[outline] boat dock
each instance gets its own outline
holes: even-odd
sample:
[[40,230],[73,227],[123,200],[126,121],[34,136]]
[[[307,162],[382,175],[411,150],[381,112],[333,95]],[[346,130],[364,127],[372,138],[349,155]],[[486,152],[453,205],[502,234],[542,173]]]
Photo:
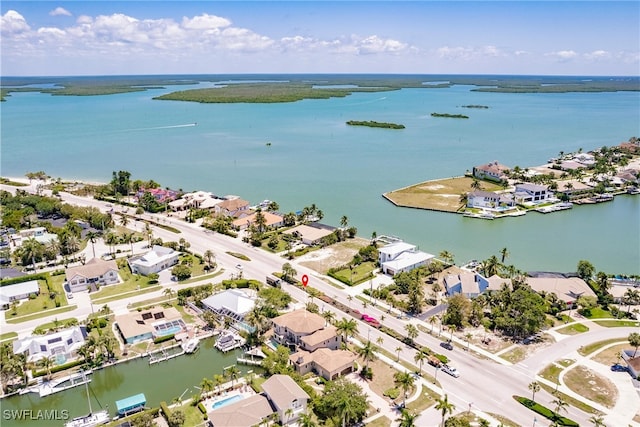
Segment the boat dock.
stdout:
[[224,331],[217,340],[214,347],[223,352],[227,352],[237,348],[241,347],[245,344],[246,340],[236,333],[229,331]]
[[544,214],[563,210],[571,209],[574,205],[571,203],[559,203],[551,205],[542,207],[541,207],[534,209],[536,212],[539,212]]
[[164,348],[148,353],[149,357],[149,363],[150,365],[172,359],[180,356],[186,353],[182,347],[178,345],[172,347]]
[[50,381],[40,381],[35,385],[25,389],[20,392],[20,394],[25,394],[31,392],[38,393],[40,397],[44,397],[53,394],[73,388],[90,382],[92,380],[86,376],[92,373],[91,371],[87,371],[83,373],[76,373],[69,375]]
[[[244,356],[236,359],[238,363],[255,366],[261,366],[263,359],[267,357],[258,346],[252,349],[244,352]],[[244,357],[248,355],[251,358]]]

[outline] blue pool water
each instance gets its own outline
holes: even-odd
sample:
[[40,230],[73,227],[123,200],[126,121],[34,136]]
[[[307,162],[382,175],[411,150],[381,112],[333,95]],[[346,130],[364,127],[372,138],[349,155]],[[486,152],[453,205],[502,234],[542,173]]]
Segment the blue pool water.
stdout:
[[59,354],[55,356],[55,361],[57,365],[61,365],[65,363],[66,361],[67,360],[65,355],[63,354]]
[[212,405],[212,409],[217,409],[227,405],[243,399],[243,396],[239,395],[236,395],[232,396],[216,402]]
[[161,336],[172,335],[170,334],[175,334],[181,331],[183,329],[179,326],[174,327],[168,328],[160,331],[159,330],[157,335]]

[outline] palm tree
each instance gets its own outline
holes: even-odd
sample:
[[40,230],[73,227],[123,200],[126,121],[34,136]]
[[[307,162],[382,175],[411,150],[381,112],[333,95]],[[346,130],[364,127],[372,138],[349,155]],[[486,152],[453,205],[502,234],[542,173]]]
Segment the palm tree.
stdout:
[[635,358],[638,347],[640,347],[640,333],[633,332],[628,336],[628,340],[630,344],[630,345],[634,347],[634,352],[632,358]]
[[414,385],[415,377],[411,373],[407,372],[396,372],[394,375],[394,383],[402,388],[403,392],[403,407],[407,406],[406,405],[406,397],[407,393]]
[[433,334],[434,330],[434,325],[436,321],[436,317],[435,316],[431,316],[428,321],[431,326],[431,334]]
[[504,263],[506,258],[509,256],[509,253],[506,247],[500,250],[501,258],[501,262]]
[[375,360],[375,353],[377,350],[376,346],[369,340],[364,344],[364,346],[357,349],[357,353],[363,360],[365,364],[364,368],[364,372],[368,372],[368,366],[369,362]]
[[45,356],[44,357],[40,359],[38,363],[42,366],[42,368],[46,370],[47,374],[47,379],[50,380],[51,376],[51,369],[54,364],[54,360],[51,357]]
[[299,419],[299,423],[300,427],[316,427],[317,425],[313,420],[311,415],[307,413],[302,413]]
[[562,397],[560,396],[556,396],[556,399],[551,402],[555,407],[554,412],[559,415],[559,413],[562,409],[565,412],[567,412],[568,403],[564,401]]
[[213,378],[214,385],[217,389],[218,387],[218,393],[220,392],[219,388],[224,382],[224,376],[220,374],[215,374]]
[[322,313],[322,316],[325,320],[325,326],[327,326],[332,323],[335,319],[335,313],[329,310],[327,310]]
[[292,267],[290,263],[289,264],[288,262],[283,264],[282,269],[282,279],[286,282],[288,282],[290,278],[292,279],[297,273],[297,271]]
[[381,346],[384,342],[384,338],[381,336],[379,336],[376,340],[376,344],[379,346]]
[[311,303],[313,303],[313,299],[319,297],[323,295],[322,292],[315,288],[309,287],[307,287],[306,290],[307,293]]
[[123,227],[125,227],[128,225],[129,221],[129,219],[127,215],[123,213],[121,213],[120,216],[120,222]]
[[400,359],[400,355],[399,357],[401,351],[402,351],[403,348],[399,346],[398,347],[397,346],[395,350],[397,353],[397,361],[401,360]]
[[493,255],[482,263],[482,267],[485,277],[489,277],[497,274],[500,263],[498,259],[495,255]]
[[408,323],[405,327],[405,329],[407,333],[408,338],[413,342],[415,338],[417,338],[419,334],[419,332],[415,325]]
[[416,419],[421,415],[418,413],[409,412],[409,411],[405,409],[401,410],[401,414],[400,418],[396,419],[395,421],[399,423],[399,427],[415,427],[416,425]]
[[419,365],[420,376],[421,374],[422,376],[422,367],[424,362],[427,358],[427,354],[423,351],[417,351],[414,357],[414,361],[416,361]]
[[454,258],[453,254],[446,250],[442,250],[444,251],[440,252],[439,256],[444,263],[448,265],[450,265],[454,264]]
[[108,232],[104,237],[104,242],[109,246],[110,250],[110,253],[113,257],[114,251],[114,246],[118,243],[119,239],[117,235],[116,234],[112,232]]
[[133,237],[133,233],[128,232],[124,232],[122,235],[122,242],[126,244],[127,243],[131,244],[130,245],[131,255],[133,255],[133,241],[134,241]]
[[598,415],[594,415],[590,417],[589,420],[594,426],[595,427],[606,427],[602,416]]
[[22,253],[24,258],[29,259],[32,263],[34,274],[36,271],[36,259],[42,257],[44,250],[44,245],[32,237],[31,237],[22,243],[21,248]]
[[353,296],[352,295],[348,295],[347,298],[347,299],[349,302],[349,309],[351,309],[351,303],[353,299]]
[[176,292],[172,289],[170,288],[166,288],[163,290],[163,294],[168,298],[166,299],[172,299],[172,298],[175,293]]
[[436,400],[436,404],[435,408],[441,411],[442,417],[442,426],[444,426],[445,418],[447,414],[452,414],[455,409],[455,405],[452,403],[448,401],[448,396],[446,393],[443,398],[440,398]]
[[357,322],[353,319],[349,319],[343,318],[337,322],[336,327],[338,333],[343,335],[343,342],[345,343],[348,341],[348,337],[356,335],[358,332],[358,327]]
[[226,374],[230,377],[232,383],[232,387],[233,389],[234,381],[238,379],[239,377],[240,372],[236,365],[232,365],[226,369]]
[[471,333],[466,333],[465,336],[467,343],[467,351],[469,351],[470,343],[470,341],[473,336]]
[[340,224],[343,229],[346,229],[348,225],[348,217],[343,215],[340,220]]
[[203,378],[200,384],[201,391],[203,395],[208,393],[212,391],[214,388],[214,381],[206,377],[204,378]]
[[151,248],[151,244],[153,236],[153,232],[148,222],[145,222],[144,230],[148,240],[148,247]]
[[95,252],[95,244],[96,240],[99,236],[99,234],[95,232],[91,231],[89,231],[86,235],[87,240],[90,242],[91,242],[92,246],[93,258],[95,258],[96,257]]
[[215,255],[213,251],[208,249],[208,250],[205,251],[203,257],[205,262],[206,262],[208,269],[211,269],[213,262],[214,259],[215,261]]
[[536,381],[534,381],[528,385],[529,390],[533,391],[532,392],[532,398],[531,400],[535,402],[535,395],[541,388],[540,384]]

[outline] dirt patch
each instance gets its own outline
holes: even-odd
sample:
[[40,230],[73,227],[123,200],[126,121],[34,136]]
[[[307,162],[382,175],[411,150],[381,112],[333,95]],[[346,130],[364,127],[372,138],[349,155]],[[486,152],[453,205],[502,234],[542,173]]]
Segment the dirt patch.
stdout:
[[[373,375],[373,379],[369,383],[370,388],[377,394],[384,397],[383,392],[394,387],[394,375],[397,371],[390,366],[378,359],[377,359],[369,363],[369,365],[372,369]],[[412,391],[409,391],[409,395],[412,396]]]
[[610,380],[583,366],[577,366],[565,373],[564,380],[565,384],[572,390],[582,396],[592,401],[603,405],[609,408],[613,407],[618,397],[618,390]]
[[599,352],[593,358],[594,361],[601,363],[605,365],[611,365],[621,362],[621,352],[624,350],[629,348],[629,343],[623,344],[615,345]]
[[341,242],[335,244],[325,248],[310,252],[298,258],[297,262],[304,266],[309,268],[321,274],[325,274],[331,268],[339,267],[346,264],[351,261],[359,249],[369,244],[369,240],[358,239],[351,239]]

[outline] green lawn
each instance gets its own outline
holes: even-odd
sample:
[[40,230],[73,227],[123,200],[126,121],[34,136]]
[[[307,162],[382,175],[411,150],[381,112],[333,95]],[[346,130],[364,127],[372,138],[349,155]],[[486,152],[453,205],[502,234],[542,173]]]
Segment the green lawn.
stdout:
[[616,320],[610,319],[612,320],[598,320],[594,322],[598,324],[599,325],[605,327],[629,327],[640,326],[640,322],[639,321],[631,320]]
[[578,323],[574,323],[567,326],[563,328],[557,330],[557,332],[566,335],[574,335],[590,331],[588,327],[582,324]]
[[53,308],[66,306],[68,304],[63,287],[64,275],[58,275],[49,278],[52,293],[50,294],[45,280],[38,280],[40,294],[33,299],[23,300],[14,308],[5,311],[5,319],[10,319],[35,314]]
[[226,253],[239,259],[246,261],[251,261],[251,259],[247,256],[243,254],[235,252],[227,251]]
[[596,342],[583,347],[581,347],[576,351],[583,356],[585,356],[592,353],[601,348],[609,344],[616,343],[620,342],[622,340],[618,338],[619,339],[612,339]]
[[0,334],[0,342],[9,341],[15,340],[18,336],[19,335],[15,332],[8,332],[10,333],[6,333]]
[[354,267],[353,269],[347,268],[335,271],[333,274],[336,278],[342,282],[347,284],[351,283],[353,285],[361,283],[371,278],[371,275],[376,268],[375,263],[369,261],[360,264]]
[[67,306],[41,311],[38,313],[33,314],[15,318],[7,318],[6,321],[7,323],[14,324],[28,321],[57,314],[75,310],[77,308],[76,304],[71,306]]
[[550,364],[542,371],[541,371],[539,375],[544,378],[555,383],[559,383],[559,376],[563,369],[563,368],[560,367],[554,364]]
[[214,278],[220,275],[224,272],[224,269],[220,269],[214,273],[201,275],[197,276],[193,276],[190,278],[180,282],[182,284],[186,284]]
[[596,319],[609,318],[613,318],[612,314],[608,311],[601,308],[602,307],[597,307],[590,310],[590,316],[584,316],[591,320]]
[[90,294],[91,300],[94,301],[111,297],[116,295],[140,290],[158,285],[155,283],[148,283],[151,281],[144,276],[132,274],[128,267],[119,268],[119,274],[123,281],[123,283],[111,285],[103,286],[96,292]]
[[95,304],[99,305],[106,304],[110,302],[125,298],[133,297],[134,296],[141,295],[159,290],[163,287],[159,285],[148,287],[136,291],[132,291],[127,293],[122,294],[118,294],[108,297],[92,300]]

